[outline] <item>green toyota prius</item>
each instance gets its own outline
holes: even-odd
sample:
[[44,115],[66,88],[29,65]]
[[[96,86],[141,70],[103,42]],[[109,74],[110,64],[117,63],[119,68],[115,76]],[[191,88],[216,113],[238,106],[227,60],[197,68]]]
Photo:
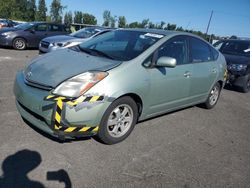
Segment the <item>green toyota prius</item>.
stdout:
[[36,58],[23,70],[17,73],[14,88],[17,108],[23,118],[36,127],[45,132],[62,140],[95,135],[105,144],[116,144],[129,136],[137,122],[143,120],[192,105],[202,104],[209,109],[215,106],[225,82],[226,74],[226,63],[222,54],[212,47],[209,43],[194,35],[186,33],[171,31],[144,29],[119,29],[99,36],[77,46],[53,52]]

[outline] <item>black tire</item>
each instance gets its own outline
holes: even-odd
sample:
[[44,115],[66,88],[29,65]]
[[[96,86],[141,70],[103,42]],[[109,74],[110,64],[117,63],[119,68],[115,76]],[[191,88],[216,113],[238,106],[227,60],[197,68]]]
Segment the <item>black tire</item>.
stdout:
[[25,40],[22,38],[15,38],[12,45],[13,45],[13,48],[17,50],[22,50],[26,49],[27,45]]
[[203,105],[206,109],[211,109],[217,104],[221,91],[221,87],[220,83],[217,82],[212,88],[206,101]]
[[250,75],[247,76],[249,77],[245,80],[247,81],[245,82],[243,87],[242,88],[242,92],[246,93],[250,91]]
[[108,108],[104,114],[102,118],[99,130],[97,135],[100,141],[106,144],[115,144],[122,141],[128,137],[134,128],[135,125],[137,121],[138,115],[138,108],[135,102],[132,98],[128,96],[124,96],[114,101]]

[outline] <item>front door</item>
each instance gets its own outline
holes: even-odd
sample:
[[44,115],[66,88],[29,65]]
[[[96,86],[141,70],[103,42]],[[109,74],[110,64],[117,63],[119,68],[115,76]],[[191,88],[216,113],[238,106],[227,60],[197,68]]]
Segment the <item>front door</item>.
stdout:
[[148,116],[151,116],[169,111],[179,107],[185,106],[189,96],[191,80],[193,69],[193,65],[189,63],[188,56],[188,39],[184,36],[179,36],[171,39],[161,46],[156,52],[157,54],[158,52],[157,59],[163,56],[175,58],[177,62],[177,66],[173,68],[163,67],[155,67],[148,70],[150,77],[150,93],[149,112]]

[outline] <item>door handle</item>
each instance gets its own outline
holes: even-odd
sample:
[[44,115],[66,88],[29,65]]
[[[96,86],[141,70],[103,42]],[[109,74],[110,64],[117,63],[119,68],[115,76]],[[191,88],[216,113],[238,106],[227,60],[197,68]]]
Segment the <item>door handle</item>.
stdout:
[[188,71],[187,70],[184,74],[184,78],[185,77],[189,78],[191,75],[192,74]]

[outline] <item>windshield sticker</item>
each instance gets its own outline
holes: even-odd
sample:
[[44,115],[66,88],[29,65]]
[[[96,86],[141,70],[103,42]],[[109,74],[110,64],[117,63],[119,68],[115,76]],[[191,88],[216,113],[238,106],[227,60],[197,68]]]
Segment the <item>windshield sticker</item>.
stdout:
[[250,52],[250,48],[247,49],[243,51],[246,52],[244,53]]
[[153,37],[155,38],[159,38],[159,39],[165,36],[163,35],[151,33],[147,33],[143,36]]

